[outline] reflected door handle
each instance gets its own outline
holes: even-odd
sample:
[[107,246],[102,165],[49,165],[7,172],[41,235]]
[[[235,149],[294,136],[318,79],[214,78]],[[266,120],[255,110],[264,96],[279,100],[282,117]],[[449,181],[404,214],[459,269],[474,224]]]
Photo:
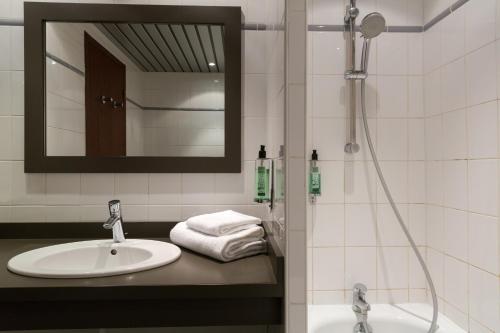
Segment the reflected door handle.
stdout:
[[115,102],[113,98],[112,97],[108,97],[103,95],[101,96],[100,97],[101,103],[104,104],[105,104],[109,102],[109,103],[113,103]]
[[115,109],[119,108],[123,108],[124,106],[124,102],[122,101],[115,101],[117,100],[113,101],[113,108]]

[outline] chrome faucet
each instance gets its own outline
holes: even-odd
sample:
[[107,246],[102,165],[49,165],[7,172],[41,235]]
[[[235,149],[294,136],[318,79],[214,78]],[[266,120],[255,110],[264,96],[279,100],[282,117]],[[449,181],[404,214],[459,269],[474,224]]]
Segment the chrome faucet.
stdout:
[[125,237],[123,231],[122,224],[123,220],[121,214],[121,205],[119,200],[113,200],[108,203],[110,215],[110,218],[104,223],[103,227],[106,229],[112,229],[113,233],[113,239],[115,243],[120,243],[125,241]]
[[368,325],[367,321],[368,317],[368,312],[371,308],[369,303],[366,301],[366,297],[367,287],[360,283],[354,284],[353,293],[353,300],[352,309],[355,314],[357,319],[357,323],[354,328],[353,333],[372,333],[372,328]]

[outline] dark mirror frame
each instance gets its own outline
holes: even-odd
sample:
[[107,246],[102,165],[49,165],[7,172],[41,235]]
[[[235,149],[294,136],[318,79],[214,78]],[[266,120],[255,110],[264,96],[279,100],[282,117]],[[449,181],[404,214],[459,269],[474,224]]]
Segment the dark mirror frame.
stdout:
[[[149,5],[85,4],[24,2],[25,92],[25,173],[241,173],[241,33],[242,15],[240,7],[192,6]],[[225,31],[224,40],[225,50],[225,157],[156,157],[151,156],[97,157],[75,156],[46,156],[45,51],[45,25],[46,21],[65,22],[119,22],[223,24]]]

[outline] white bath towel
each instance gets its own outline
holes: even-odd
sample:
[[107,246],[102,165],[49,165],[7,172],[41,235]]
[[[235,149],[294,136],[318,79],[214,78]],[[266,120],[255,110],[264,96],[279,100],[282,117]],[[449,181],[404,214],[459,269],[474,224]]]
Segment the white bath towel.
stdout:
[[230,210],[220,212],[200,215],[189,218],[186,222],[189,227],[200,232],[211,235],[218,236],[230,234],[243,230],[254,227],[261,224],[261,219],[251,216],[243,214]]
[[264,231],[262,227],[257,226],[228,235],[220,236],[213,236],[201,233],[188,227],[187,222],[180,222],[171,230],[170,237],[171,241],[178,245],[222,261],[226,262],[253,255],[266,252],[267,248],[266,241],[263,239]]

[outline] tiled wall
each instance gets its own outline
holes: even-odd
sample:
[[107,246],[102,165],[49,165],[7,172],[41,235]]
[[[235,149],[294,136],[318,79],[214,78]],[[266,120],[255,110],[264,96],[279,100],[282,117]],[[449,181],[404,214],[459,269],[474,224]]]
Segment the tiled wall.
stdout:
[[498,101],[500,90],[497,68],[500,68],[500,16],[496,16],[500,1],[490,0],[471,0],[424,33],[425,109],[427,196],[427,230],[428,262],[439,296],[442,311],[462,327],[473,332],[500,332],[499,286],[500,260],[498,208],[499,204],[499,132]]
[[[224,74],[208,73],[142,73],[143,91],[144,99],[142,105],[152,109],[157,106],[158,110],[144,109],[144,142],[145,154],[149,156],[224,156]],[[188,110],[178,111],[161,109],[159,108],[207,108],[216,109],[221,111],[200,111]]]
[[[360,117],[358,121],[358,142],[362,148],[356,155],[345,154],[344,149],[348,129],[344,79],[346,47],[343,32],[309,31],[308,76],[308,135],[307,154],[309,159],[313,148],[318,150],[322,175],[323,192],[316,204],[308,205],[308,301],[314,304],[350,303],[353,284],[361,282],[368,286],[368,301],[375,302],[426,300],[425,280],[388,203],[376,174],[366,142]],[[367,83],[367,109],[370,128],[380,163],[394,197],[409,228],[425,256],[425,172],[423,88],[423,37],[421,33],[391,33],[382,34],[373,41]],[[359,20],[370,11],[379,11],[384,15],[389,26],[423,26],[423,1],[400,1],[378,0],[374,1],[357,1],[360,12]],[[309,4],[309,25],[342,25],[346,2],[342,0],[330,1],[311,0]],[[358,69],[361,52],[361,38],[359,38],[357,53]],[[358,117],[360,113],[358,88]]]
[[[269,208],[253,203],[254,179],[254,162],[260,145],[273,141],[272,156],[276,156],[284,136],[284,127],[277,119],[284,121],[284,112],[273,109],[283,105],[284,92],[267,97],[268,87],[275,84],[276,69],[270,68],[266,55],[276,51],[270,45],[278,48],[279,43],[267,44],[267,38],[272,32],[249,30],[242,31],[244,55],[242,73],[243,88],[242,133],[243,157],[241,174],[24,174],[23,155],[24,98],[23,89],[23,27],[0,26],[0,49],[5,50],[0,55],[0,222],[88,221],[102,221],[108,214],[106,207],[107,201],[113,198],[121,199],[124,205],[124,217],[130,221],[151,221],[180,220],[194,214],[229,208],[267,218]],[[283,18],[284,3],[268,0],[200,0],[116,1],[82,1],[83,2],[212,5],[233,5],[242,6],[246,23],[262,23],[275,22],[277,17]],[[0,5],[0,17],[22,19],[22,0],[1,0]],[[284,55],[281,51],[282,59],[276,58],[274,64],[284,66]]]
[[[412,234],[426,257],[438,293],[441,311],[463,328],[472,332],[500,332],[499,319],[500,228],[498,219],[499,195],[499,117],[498,113],[500,53],[500,0],[469,0],[466,4],[423,33],[385,33],[378,37],[371,58],[367,97],[369,120],[379,158],[386,178]],[[387,203],[378,181],[362,134],[361,152],[354,157],[343,154],[346,127],[343,77],[345,48],[342,32],[309,32],[308,105],[308,154],[313,148],[319,151],[323,176],[324,193],[315,206],[309,206],[308,253],[308,301],[315,304],[348,302],[353,282],[366,283],[371,291],[367,297],[373,302],[417,302],[426,300],[426,283],[421,271]],[[388,25],[423,25],[454,4],[453,0],[396,1],[378,0],[358,3],[362,14],[376,9],[386,17]],[[309,24],[342,24],[344,1],[311,0],[309,10]]]

